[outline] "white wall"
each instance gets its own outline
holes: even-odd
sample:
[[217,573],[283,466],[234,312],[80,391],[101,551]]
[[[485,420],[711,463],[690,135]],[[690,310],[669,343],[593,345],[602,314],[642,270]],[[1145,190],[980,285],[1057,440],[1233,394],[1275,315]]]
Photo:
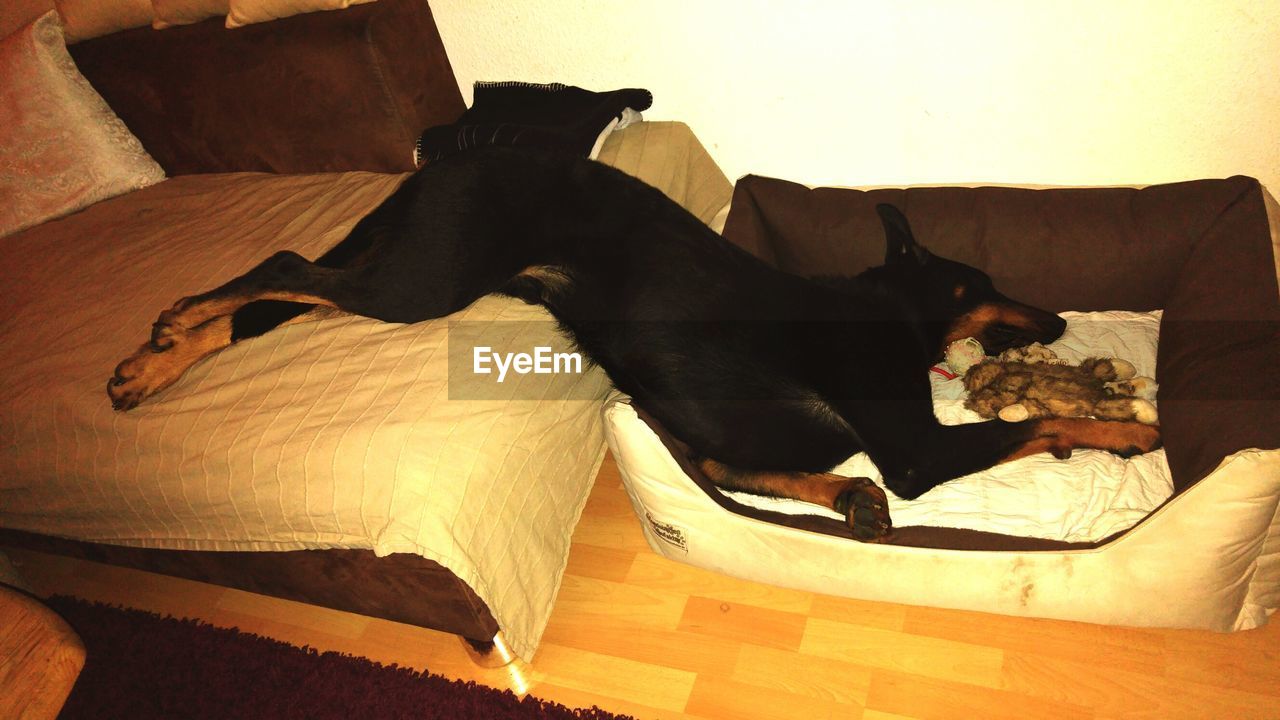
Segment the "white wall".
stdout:
[[1248,173],[1280,190],[1280,0],[775,0],[598,0],[433,0],[432,8],[466,99],[473,80],[559,81],[594,89],[641,86],[653,90],[656,100],[648,119],[679,119],[690,124],[731,178],[750,172],[821,184],[918,184],[974,181],[1061,184],[1147,183]]

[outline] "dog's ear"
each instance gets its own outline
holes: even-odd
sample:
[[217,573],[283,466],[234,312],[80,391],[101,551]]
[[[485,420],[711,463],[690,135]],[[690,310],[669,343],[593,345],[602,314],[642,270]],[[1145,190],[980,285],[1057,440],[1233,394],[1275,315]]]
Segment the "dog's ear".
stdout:
[[930,254],[928,250],[917,243],[906,217],[896,206],[882,202],[875,207],[884,228],[886,243],[885,265],[901,264],[905,262],[923,265],[928,261]]

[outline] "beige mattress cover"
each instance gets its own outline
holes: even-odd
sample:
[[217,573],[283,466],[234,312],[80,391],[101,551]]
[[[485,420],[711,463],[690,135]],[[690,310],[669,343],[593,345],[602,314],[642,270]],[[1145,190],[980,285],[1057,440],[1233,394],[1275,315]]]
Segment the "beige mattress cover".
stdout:
[[[346,316],[297,324],[237,344],[195,366],[178,382],[130,413],[113,412],[104,389],[114,365],[144,340],[157,314],[182,296],[218,285],[282,248],[313,257],[343,238],[356,221],[395,189],[406,176],[348,173],[301,176],[242,174],[179,177],[0,240],[0,265],[8,269],[0,296],[0,527],[121,545],[192,550],[372,549],[377,555],[412,552],[443,564],[471,586],[489,606],[516,653],[531,658],[548,618],[567,559],[569,542],[605,448],[599,407],[610,385],[600,370],[538,379],[537,394],[512,377],[479,400],[451,399],[447,368],[450,322],[501,323],[513,348],[568,347],[543,309],[506,298],[486,297],[451,318],[405,326]],[[729,185],[684,125],[647,122],[612,135],[601,158],[658,185],[708,220],[728,201]]]

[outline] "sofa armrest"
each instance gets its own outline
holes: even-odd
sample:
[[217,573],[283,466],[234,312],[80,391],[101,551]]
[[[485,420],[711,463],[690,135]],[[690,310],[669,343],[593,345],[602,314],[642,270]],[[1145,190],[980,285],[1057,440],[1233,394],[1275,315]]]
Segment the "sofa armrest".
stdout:
[[1195,240],[1166,301],[1161,326],[1157,365],[1161,427],[1176,490],[1181,491],[1215,469],[1223,459],[1243,449],[1280,449],[1280,380],[1274,367],[1280,355],[1280,292],[1264,189],[1254,178],[1236,177],[1226,181],[1235,192],[1210,225]]
[[634,124],[610,135],[597,159],[652,185],[708,225],[729,202],[733,189],[727,178],[688,126],[679,122],[654,122],[649,121]]
[[70,46],[75,63],[168,174],[247,171],[295,173],[359,170],[394,172],[413,170],[413,143],[425,127],[454,121],[466,109],[426,0],[383,0],[340,11],[310,13],[232,30],[224,28],[220,19],[158,31],[141,27]]

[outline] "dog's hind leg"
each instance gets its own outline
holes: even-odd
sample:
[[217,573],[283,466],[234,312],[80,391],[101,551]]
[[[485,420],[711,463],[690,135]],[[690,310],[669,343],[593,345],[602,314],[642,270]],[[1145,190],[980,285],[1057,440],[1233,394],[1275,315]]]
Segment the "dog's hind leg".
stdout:
[[260,301],[281,301],[306,304],[297,307],[322,306],[363,314],[373,310],[362,301],[348,270],[320,267],[287,250],[274,255],[247,273],[210,292],[182,299],[162,314],[153,326],[150,340],[118,365],[108,383],[107,391],[115,410],[128,410],[175,381],[190,367],[203,358],[228,346],[235,340],[232,315],[248,303]]
[[[232,342],[261,335],[273,329],[298,322],[312,321],[345,313],[334,307],[319,306],[311,304],[268,300],[260,300],[249,303],[234,312],[232,323]],[[369,264],[379,241],[386,237],[389,229],[378,224],[373,216],[365,216],[355,227],[347,237],[315,259],[314,265],[331,269],[355,268]]]
[[718,487],[761,495],[794,499],[833,509],[844,515],[856,539],[866,542],[884,542],[892,535],[892,524],[884,491],[868,478],[860,477],[850,478],[828,473],[755,472],[738,470],[711,459],[703,458],[698,461],[699,468]]
[[168,332],[193,328],[215,317],[232,314],[251,302],[267,300],[335,307],[360,314],[359,292],[353,287],[351,270],[322,267],[291,251],[280,251],[248,272],[211,291],[179,300],[173,307],[162,313],[154,327],[152,342],[162,345]]
[[293,324],[348,314],[334,307],[270,300],[262,300],[248,303],[232,314],[232,342],[259,336],[273,329]]

